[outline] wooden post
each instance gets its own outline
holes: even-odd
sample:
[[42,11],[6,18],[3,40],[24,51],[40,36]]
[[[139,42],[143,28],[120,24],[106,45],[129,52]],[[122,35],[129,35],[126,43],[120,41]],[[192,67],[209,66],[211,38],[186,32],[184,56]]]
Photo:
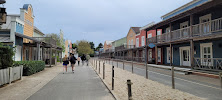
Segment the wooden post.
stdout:
[[148,65],[147,67],[148,61],[148,55],[147,48],[148,50],[147,46],[148,44],[147,35],[147,31],[146,29],[145,38],[146,39],[145,46],[145,61],[146,73],[146,77],[148,80]]
[[191,68],[194,68],[194,44],[193,40],[190,40],[190,54],[191,58],[190,56],[191,60],[190,58],[191,64]]
[[193,34],[193,29],[192,24],[193,26],[193,15],[190,15],[190,35],[192,38]]
[[133,72],[133,48],[132,50],[132,74]]
[[172,44],[170,42],[170,66],[172,67],[171,72],[172,70],[172,88],[175,89],[175,85],[174,74],[174,66],[172,64]]
[[100,59],[99,61],[99,75],[100,73]]
[[155,46],[155,54],[156,64],[158,64],[158,48],[159,47]]
[[50,61],[50,68],[52,64],[52,45],[50,48],[50,59],[49,57]]

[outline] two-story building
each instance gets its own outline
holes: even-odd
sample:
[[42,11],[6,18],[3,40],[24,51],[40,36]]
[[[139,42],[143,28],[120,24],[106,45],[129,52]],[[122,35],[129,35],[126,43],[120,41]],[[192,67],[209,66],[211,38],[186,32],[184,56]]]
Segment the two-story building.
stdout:
[[[156,49],[160,47],[163,51],[163,64],[177,66],[182,66],[191,67],[196,69],[213,70],[215,71],[222,70],[221,61],[222,63],[222,56],[220,52],[222,45],[221,37],[222,23],[221,24],[222,17],[222,13],[220,13],[222,8],[222,0],[194,0],[174,10],[173,11],[162,16],[163,21],[160,22],[146,29],[146,31],[154,29],[162,29],[162,35],[155,36],[157,38],[148,39],[148,41],[153,41]],[[155,50],[155,53],[158,54],[157,50]],[[156,62],[157,64],[157,59]]]

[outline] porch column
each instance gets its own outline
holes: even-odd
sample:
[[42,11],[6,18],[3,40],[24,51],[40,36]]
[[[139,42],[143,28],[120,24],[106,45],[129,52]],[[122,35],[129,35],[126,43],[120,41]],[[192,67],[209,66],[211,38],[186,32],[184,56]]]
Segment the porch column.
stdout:
[[50,55],[49,53],[50,59],[49,57],[50,61],[50,68],[52,64],[52,45],[50,48]]
[[193,26],[192,28],[193,22],[193,15],[190,15],[190,37],[194,36],[193,35]]
[[40,43],[37,43],[37,49],[36,54],[38,62],[40,59]]
[[170,42],[170,66],[172,66],[172,44]]
[[45,61],[45,56],[44,58],[45,54],[45,48],[46,47],[42,46],[42,61]]
[[55,49],[55,65],[57,65],[57,49]]
[[155,46],[155,61],[157,65],[158,63],[158,48],[159,47]]
[[193,40],[190,40],[190,56],[191,60],[190,58],[191,64],[191,68],[194,68],[195,64],[194,63],[194,44]]

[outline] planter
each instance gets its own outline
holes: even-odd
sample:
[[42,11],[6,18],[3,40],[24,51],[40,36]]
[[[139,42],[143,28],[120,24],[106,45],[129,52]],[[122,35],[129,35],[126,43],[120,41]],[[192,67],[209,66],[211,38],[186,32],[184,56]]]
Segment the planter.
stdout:
[[10,83],[17,80],[22,79],[23,68],[22,64],[21,66],[14,67],[10,67],[5,69],[0,69],[0,86],[6,84]]

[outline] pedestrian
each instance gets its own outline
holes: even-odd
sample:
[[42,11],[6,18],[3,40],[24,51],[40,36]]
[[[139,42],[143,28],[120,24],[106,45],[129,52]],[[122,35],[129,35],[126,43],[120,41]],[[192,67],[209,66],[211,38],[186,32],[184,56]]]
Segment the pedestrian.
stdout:
[[87,65],[88,67],[88,64],[90,57],[89,55],[86,55],[86,59]]
[[84,53],[81,57],[82,63],[83,66],[84,64],[85,59],[86,60],[85,54]]
[[67,66],[69,63],[69,61],[67,55],[65,55],[65,57],[63,59],[63,75],[64,73],[64,69],[65,69],[67,73]]
[[72,69],[73,74],[74,73],[74,69],[76,61],[77,60],[75,56],[73,55],[75,54],[71,54],[70,61]]
[[78,67],[79,66],[81,58],[80,57],[79,55],[77,59],[78,63]]

